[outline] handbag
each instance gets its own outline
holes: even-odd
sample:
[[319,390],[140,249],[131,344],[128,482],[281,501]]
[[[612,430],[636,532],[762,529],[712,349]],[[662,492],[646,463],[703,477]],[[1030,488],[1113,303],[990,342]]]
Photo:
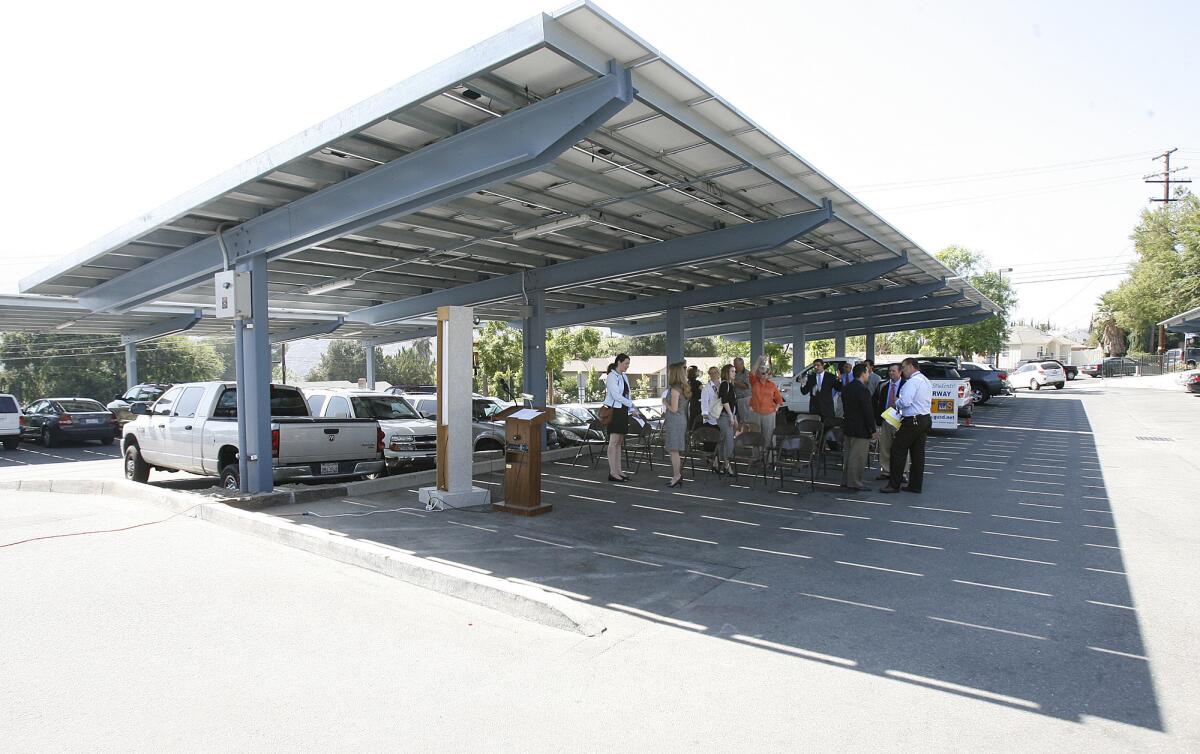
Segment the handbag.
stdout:
[[724,402],[720,401],[718,397],[718,400],[713,401],[710,405],[708,412],[708,417],[714,421],[719,419],[725,406]]
[[606,405],[602,405],[597,414],[600,425],[606,427],[611,423],[613,415],[613,407]]

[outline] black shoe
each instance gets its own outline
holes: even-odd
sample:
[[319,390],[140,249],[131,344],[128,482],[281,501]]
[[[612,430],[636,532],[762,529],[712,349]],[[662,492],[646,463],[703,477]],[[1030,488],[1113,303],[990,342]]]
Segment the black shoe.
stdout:
[[919,489],[914,489],[909,486],[906,486],[901,488],[903,491],[912,493],[921,494],[922,491]]
[[892,493],[898,493],[901,489],[889,486],[885,486],[880,488],[878,492],[891,494]]
[[665,485],[669,488],[681,487],[682,483],[682,477],[674,482],[670,482]]
[[628,480],[624,477],[616,477],[610,474],[608,476],[608,481],[616,483],[626,483]]
[[876,481],[890,481],[890,475],[886,474],[881,474],[876,477]]

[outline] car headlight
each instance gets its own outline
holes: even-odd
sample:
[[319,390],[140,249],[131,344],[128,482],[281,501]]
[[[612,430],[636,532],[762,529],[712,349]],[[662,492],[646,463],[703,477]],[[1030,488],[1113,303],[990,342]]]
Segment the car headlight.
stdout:
[[567,439],[573,442],[581,442],[582,438],[574,432],[569,430],[559,430],[562,436]]

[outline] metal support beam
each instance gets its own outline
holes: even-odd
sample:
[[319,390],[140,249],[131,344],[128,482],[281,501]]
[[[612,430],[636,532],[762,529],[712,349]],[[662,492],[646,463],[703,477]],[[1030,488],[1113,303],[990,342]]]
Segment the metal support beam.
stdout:
[[870,329],[865,334],[865,358],[874,362],[876,349],[876,334],[874,329]]
[[192,312],[155,323],[121,335],[121,343],[126,344],[139,343],[156,338],[189,330],[197,324],[203,317],[202,310],[197,309]]
[[545,292],[540,290],[528,291],[528,305],[532,308],[531,316],[524,318],[522,326],[523,373],[524,392],[530,393],[534,405],[541,406],[546,405],[547,399],[545,300]]
[[337,319],[296,328],[271,334],[269,338],[271,345],[283,344],[290,341],[313,337],[332,333],[342,326],[344,320],[339,316]]
[[845,357],[846,353],[846,332],[845,328],[843,328],[835,331],[834,340],[834,353],[835,357]]
[[366,360],[365,361],[366,379],[367,389],[375,390],[376,380],[375,346],[369,341],[363,339],[362,344],[365,351]]
[[[268,254],[274,259],[482,189],[538,171],[623,109],[634,97],[629,70],[618,69],[589,82],[430,145],[242,223],[224,234],[225,245],[236,259]],[[93,288],[80,295],[80,302],[93,311],[120,311],[200,283],[223,267],[223,254],[215,235],[179,250]]]
[[[926,284],[895,287],[855,293],[851,293],[709,314],[691,314],[686,319],[686,326],[688,330],[725,325],[734,322],[757,318],[768,319],[820,312],[837,312],[854,307],[916,300],[945,288],[941,281]],[[613,331],[621,335],[632,336],[652,334],[663,330],[666,324],[659,319],[633,325],[612,327]],[[789,277],[804,278],[805,273]],[[777,325],[781,322],[768,322],[768,326]],[[740,297],[734,296],[727,300],[735,300]],[[595,309],[604,309],[608,307],[602,306]],[[746,296],[753,299],[758,296]]]
[[[862,284],[893,272],[907,263],[907,257],[901,256],[873,262],[834,267],[722,285],[711,286],[663,296],[656,296],[557,313],[547,316],[547,327],[555,328],[598,322],[681,308],[716,304],[743,299],[759,299],[767,296],[793,294],[847,285]],[[661,329],[648,329],[644,334],[663,331]],[[646,323],[648,328],[654,323]]]
[[[956,291],[945,295],[928,297],[909,302],[840,308],[835,310],[794,317],[786,321],[775,320],[767,324],[768,337],[779,337],[789,334],[791,325],[800,323],[828,330],[835,330],[839,327],[866,327],[871,319],[878,316],[936,312],[963,300],[965,295]],[[722,335],[739,335],[743,341],[749,338],[749,329],[746,322],[734,318],[727,312],[730,321],[722,325],[706,327],[690,331],[691,337],[704,337]],[[622,332],[621,328],[616,328],[615,332]]]
[[757,363],[757,359],[762,355],[764,346],[765,321],[760,318],[750,320],[750,364],[753,365]]
[[806,326],[802,323],[797,323],[792,326],[792,343],[793,365],[793,373],[797,374],[807,365],[806,354]]
[[405,342],[425,338],[435,338],[437,335],[437,329],[434,325],[433,327],[419,328],[404,334],[396,334],[380,336],[364,341],[370,343],[374,346],[381,346],[401,342]]
[[833,219],[832,208],[827,201],[821,209],[707,232],[605,253],[451,288],[359,310],[347,315],[348,321],[382,324],[428,314],[441,305],[480,305],[515,298],[532,289],[547,291],[605,281],[682,265],[699,263],[776,249]]
[[244,441],[239,437],[239,467],[241,471],[241,487],[243,491],[253,493],[268,491],[273,488],[270,387],[271,381],[271,355],[269,337],[267,269],[267,258],[260,254],[238,263],[238,271],[251,273],[251,320],[241,322],[240,348],[236,351],[238,379],[237,392],[239,427],[244,427],[245,435]]
[[668,364],[684,361],[683,310],[679,308],[674,308],[666,311],[666,354]]
[[138,374],[137,359],[136,342],[128,342],[124,344],[125,357],[126,384],[128,389],[138,384]]

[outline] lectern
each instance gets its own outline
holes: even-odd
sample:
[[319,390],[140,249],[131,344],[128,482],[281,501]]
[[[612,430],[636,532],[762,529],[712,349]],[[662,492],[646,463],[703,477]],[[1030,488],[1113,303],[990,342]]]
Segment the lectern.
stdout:
[[552,506],[541,502],[540,474],[541,468],[541,450],[544,443],[545,423],[555,416],[555,409],[539,407],[527,408],[514,406],[495,414],[492,419],[504,419],[506,440],[504,449],[505,469],[505,490],[504,501],[493,505],[494,510],[503,510],[520,515],[531,516],[552,511]]

